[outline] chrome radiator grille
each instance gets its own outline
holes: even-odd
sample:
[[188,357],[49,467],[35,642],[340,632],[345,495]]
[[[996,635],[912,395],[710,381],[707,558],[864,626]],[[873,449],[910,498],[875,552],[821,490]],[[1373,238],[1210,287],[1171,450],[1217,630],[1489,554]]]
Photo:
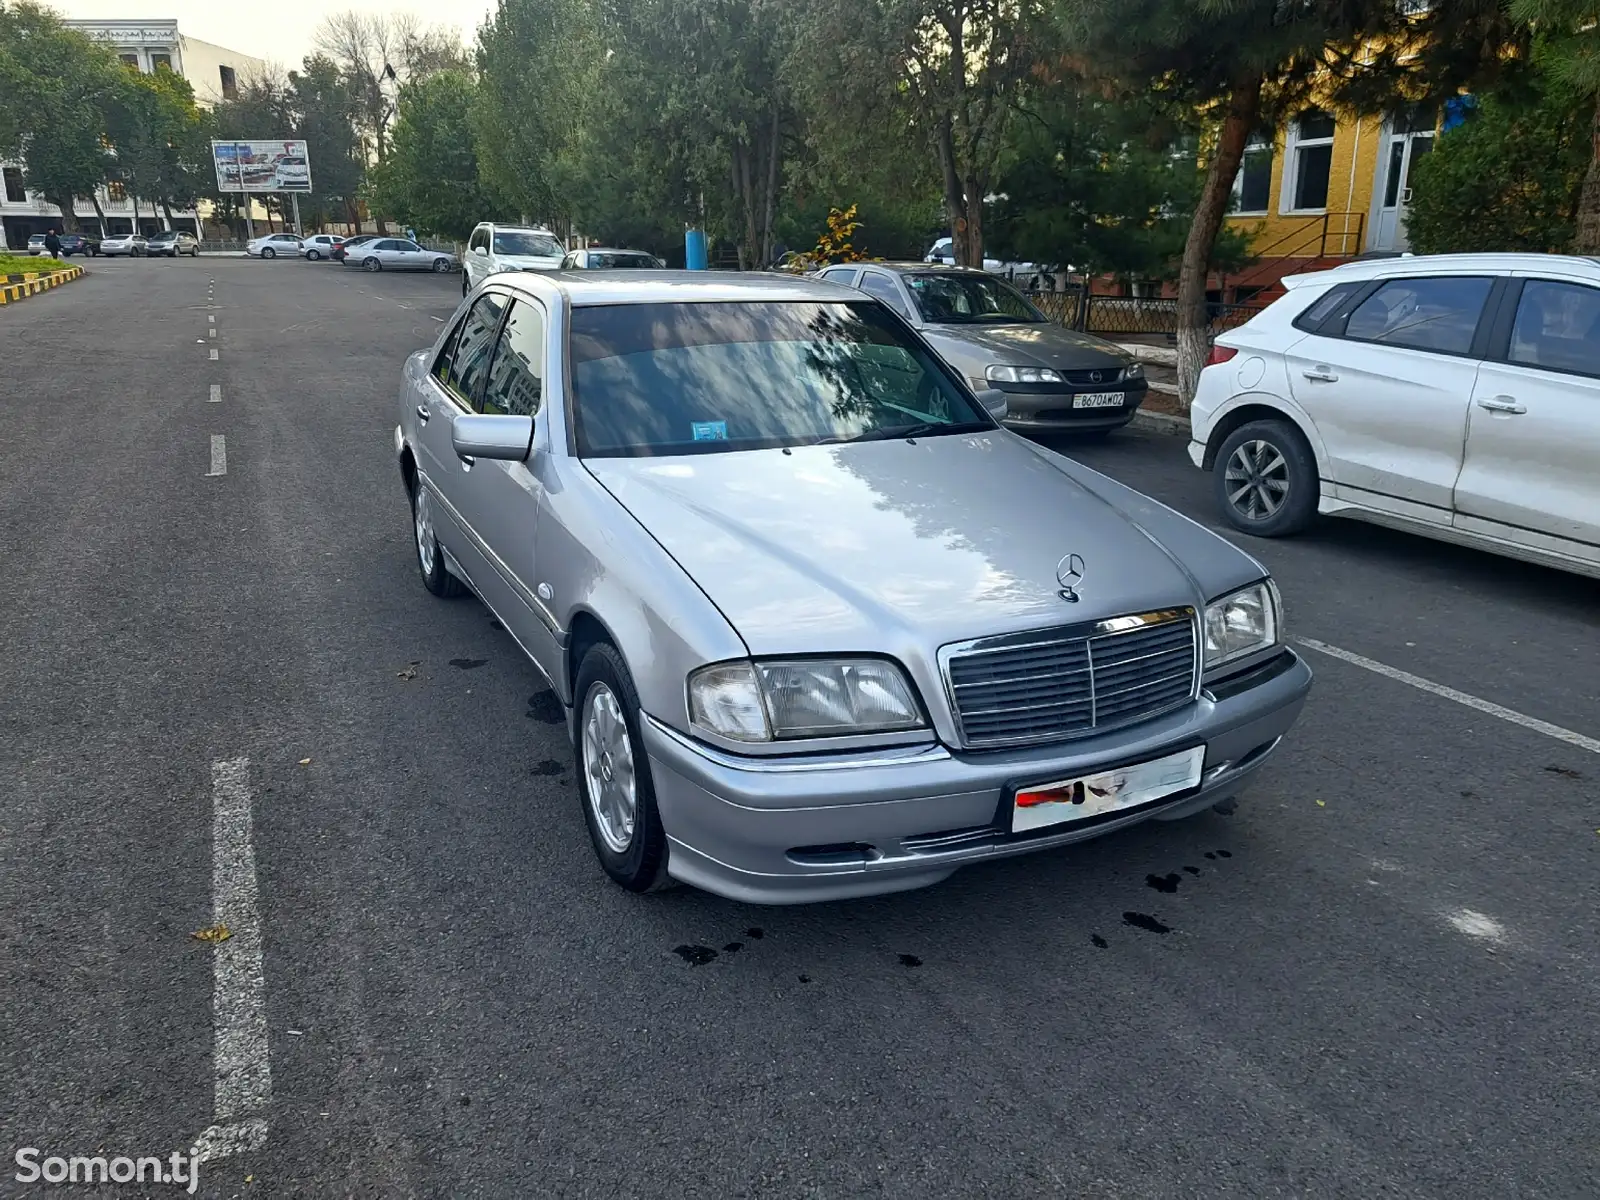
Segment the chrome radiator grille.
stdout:
[[1193,696],[1197,669],[1195,614],[1186,608],[1115,618],[1085,626],[989,639],[947,648],[944,656],[947,684],[965,745],[973,748],[1038,743],[1067,739],[1142,720],[1187,702]]

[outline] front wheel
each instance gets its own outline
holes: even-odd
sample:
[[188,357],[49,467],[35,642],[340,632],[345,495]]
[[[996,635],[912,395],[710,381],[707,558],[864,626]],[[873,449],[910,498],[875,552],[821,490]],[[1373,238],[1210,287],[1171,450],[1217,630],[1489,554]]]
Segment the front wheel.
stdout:
[[446,568],[443,552],[438,543],[435,528],[434,504],[428,491],[419,481],[412,496],[414,541],[419,569],[424,585],[430,593],[443,598],[452,598],[463,593],[465,586]]
[[369,272],[376,272],[382,270],[381,263],[374,257],[370,257],[363,261],[363,269]]
[[656,805],[651,773],[639,726],[640,703],[631,676],[620,654],[608,643],[598,643],[587,651],[578,670],[575,695],[579,707],[575,739],[579,797],[596,854],[607,875],[620,886],[632,892],[646,892],[667,886],[667,843]]
[[261,256],[265,259],[274,259],[276,256],[276,251],[269,247],[263,249],[261,252]]
[[444,273],[450,271],[450,260],[441,257],[434,260],[432,266],[432,270],[436,273]]
[[1213,470],[1215,494],[1226,518],[1236,529],[1260,537],[1282,537],[1304,531],[1316,517],[1320,483],[1314,456],[1300,431],[1285,421],[1266,420],[1247,423],[1229,435],[1216,454]]
[[318,250],[307,250],[306,256],[309,261],[316,261],[320,260],[321,256]]

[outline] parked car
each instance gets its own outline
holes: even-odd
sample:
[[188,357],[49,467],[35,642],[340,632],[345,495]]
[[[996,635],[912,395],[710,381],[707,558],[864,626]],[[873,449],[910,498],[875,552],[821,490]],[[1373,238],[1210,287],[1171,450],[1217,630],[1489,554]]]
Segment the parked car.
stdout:
[[429,270],[439,273],[451,271],[455,264],[451,256],[437,251],[429,250],[415,242],[402,238],[376,239],[355,248],[342,261],[342,265],[356,265],[367,271],[392,270]]
[[1212,474],[1217,502],[1233,527],[1263,537],[1303,531],[1318,514],[1349,516],[1588,575],[1600,573],[1600,260],[1531,254],[1486,254],[1375,259],[1285,280],[1288,293],[1247,323],[1218,337],[1193,402],[1191,459]]
[[64,233],[59,236],[61,257],[65,258],[80,254],[91,257],[100,254],[101,240],[100,235],[85,233]]
[[379,239],[380,235],[363,234],[343,239],[340,243],[332,248],[329,255],[334,261],[342,263],[350,252],[356,247],[370,243]]
[[562,269],[592,270],[611,269],[662,269],[666,266],[660,258],[643,251],[597,247],[589,247],[568,252],[561,264]]
[[1174,511],[996,425],[1006,395],[975,392],[914,333],[871,296],[807,278],[518,272],[491,276],[402,373],[394,448],[412,512],[416,561],[425,587],[440,597],[475,590],[546,676],[567,714],[578,766],[578,798],[601,866],[622,887],[643,892],[672,877],[742,901],[782,903],[865,895],[930,885],[966,863],[1049,849],[1147,819],[1179,819],[1233,795],[1290,730],[1310,688],[1310,671],[1283,639],[1277,590],[1259,562]]
[[[1037,289],[1047,278],[1053,286],[1058,270],[1031,262],[1016,262],[992,258],[985,256],[983,266],[984,271],[1001,276],[1020,288]],[[956,266],[956,257],[952,237],[946,236],[938,239],[930,249],[923,261],[928,264]]]
[[148,236],[148,253],[153,256],[163,256],[170,257],[187,256],[198,257],[200,252],[200,244],[193,234],[183,230],[167,230]]
[[302,242],[300,251],[310,261],[334,257],[334,251],[342,245],[344,240],[336,235],[319,234],[305,238]]
[[297,235],[286,233],[275,233],[254,239],[246,243],[246,253],[250,256],[271,259],[281,255],[290,256],[299,254],[302,239]]
[[829,266],[820,272],[821,279],[858,287],[885,303],[928,340],[945,361],[975,388],[1003,390],[1008,398],[1007,423],[1017,429],[1079,433],[1106,433],[1130,422],[1149,389],[1142,367],[1131,355],[1114,344],[1052,322],[1009,285],[986,272],[962,268],[930,268],[922,264],[852,263]]
[[463,277],[463,294],[494,273],[511,270],[553,270],[561,268],[566,251],[560,241],[547,229],[484,222],[478,225],[471,234],[462,263]]
[[45,244],[46,234],[37,233],[30,236],[27,243],[26,252],[30,255],[42,255],[48,252]]
[[104,256],[120,256],[139,257],[149,254],[147,238],[143,235],[131,233],[106,235],[101,239],[100,253]]

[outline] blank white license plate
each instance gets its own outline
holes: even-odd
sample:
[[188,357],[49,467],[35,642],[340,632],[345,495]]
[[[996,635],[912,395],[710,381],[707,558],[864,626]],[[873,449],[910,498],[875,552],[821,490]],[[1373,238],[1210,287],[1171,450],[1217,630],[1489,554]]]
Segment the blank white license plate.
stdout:
[[1012,832],[1025,832],[1063,823],[1074,822],[1134,807],[1193,788],[1200,782],[1206,747],[1200,746],[1161,758],[1074,779],[1061,780],[1018,788],[1012,800]]
[[1123,393],[1116,392],[1106,393],[1086,393],[1075,395],[1073,399],[1073,409],[1084,409],[1114,407],[1122,407],[1125,398]]

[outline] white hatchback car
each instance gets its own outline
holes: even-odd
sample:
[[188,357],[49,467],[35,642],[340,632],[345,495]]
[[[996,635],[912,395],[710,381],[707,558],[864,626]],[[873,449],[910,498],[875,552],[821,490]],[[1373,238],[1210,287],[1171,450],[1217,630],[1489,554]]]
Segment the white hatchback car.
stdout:
[[342,244],[344,239],[336,235],[318,234],[304,238],[298,252],[311,261],[332,257],[333,250]]
[[1269,537],[1298,533],[1319,513],[1357,518],[1600,578],[1600,260],[1529,253],[1378,258],[1284,280],[1288,293],[1245,325],[1218,337],[1192,406],[1191,460],[1214,475],[1215,493],[1226,519],[1243,532]]

